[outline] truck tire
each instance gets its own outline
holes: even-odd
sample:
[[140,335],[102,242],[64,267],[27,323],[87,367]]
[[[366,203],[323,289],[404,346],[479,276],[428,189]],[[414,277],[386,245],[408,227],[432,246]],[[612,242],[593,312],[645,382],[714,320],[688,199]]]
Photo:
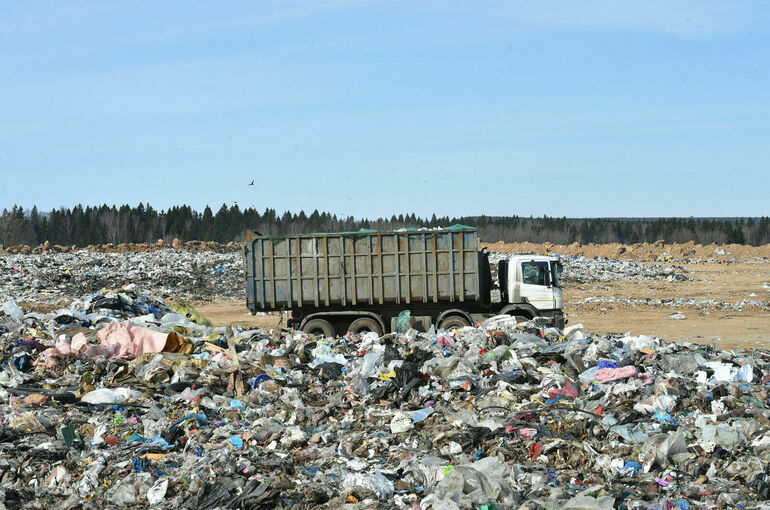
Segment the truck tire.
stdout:
[[533,314],[527,311],[523,310],[517,310],[511,314],[515,319],[517,323],[530,321],[534,316]]
[[303,328],[303,331],[307,334],[317,336],[321,334],[328,338],[334,338],[335,334],[333,326],[327,320],[316,318],[308,321]]
[[460,329],[470,325],[466,319],[460,316],[454,315],[446,318],[441,321],[438,326],[439,329],[443,329],[449,331],[456,329]]
[[381,336],[382,334],[382,330],[380,324],[374,319],[367,317],[362,317],[353,321],[348,328],[348,332],[356,334],[361,334],[362,332],[366,332],[371,331]]

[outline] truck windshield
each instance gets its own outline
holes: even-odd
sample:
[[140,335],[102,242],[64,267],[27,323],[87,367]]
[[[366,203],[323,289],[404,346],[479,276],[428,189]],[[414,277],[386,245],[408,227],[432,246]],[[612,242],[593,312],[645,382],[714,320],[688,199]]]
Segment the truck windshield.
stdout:
[[552,285],[555,287],[560,287],[559,270],[560,264],[555,262],[551,262],[552,274]]

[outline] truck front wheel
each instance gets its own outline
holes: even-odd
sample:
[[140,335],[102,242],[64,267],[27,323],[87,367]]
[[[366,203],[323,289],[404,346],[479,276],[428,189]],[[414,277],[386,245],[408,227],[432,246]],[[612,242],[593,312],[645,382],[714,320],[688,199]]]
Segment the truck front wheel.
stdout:
[[519,312],[514,315],[515,319],[516,319],[517,323],[522,322],[526,322],[532,320],[534,317],[534,315],[525,311],[526,312]]
[[331,323],[323,319],[318,318],[312,319],[306,323],[303,329],[304,332],[309,335],[315,335],[313,336],[323,335],[328,338],[335,338],[334,329]]
[[356,334],[364,333],[370,331],[375,333],[378,335],[382,335],[382,330],[378,322],[371,318],[366,317],[362,317],[353,321],[348,329],[348,332]]
[[439,323],[438,327],[445,330],[450,331],[457,329],[461,329],[465,327],[470,325],[467,320],[460,316],[451,316],[444,319]]

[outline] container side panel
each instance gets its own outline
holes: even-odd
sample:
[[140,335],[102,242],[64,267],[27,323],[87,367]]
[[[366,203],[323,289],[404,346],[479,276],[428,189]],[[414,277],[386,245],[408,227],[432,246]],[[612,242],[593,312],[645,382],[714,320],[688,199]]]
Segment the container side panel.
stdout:
[[275,238],[256,238],[247,242],[244,248],[244,265],[246,276],[248,305],[255,310],[272,308],[323,305],[335,306],[347,304],[361,306],[365,304],[475,300],[480,298],[480,280],[477,250],[478,234],[473,231],[415,231],[351,235],[317,234]]

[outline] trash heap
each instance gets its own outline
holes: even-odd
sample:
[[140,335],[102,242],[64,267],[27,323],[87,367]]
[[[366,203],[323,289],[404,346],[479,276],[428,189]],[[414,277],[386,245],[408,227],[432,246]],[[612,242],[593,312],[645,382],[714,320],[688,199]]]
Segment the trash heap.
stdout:
[[569,256],[563,258],[564,271],[561,277],[564,283],[579,283],[583,284],[597,282],[629,280],[664,280],[669,282],[680,281],[693,281],[694,279],[686,274],[688,270],[681,266],[623,260],[615,260],[602,257],[588,258],[581,256]]
[[189,307],[170,306],[138,291],[124,289],[84,298],[48,315],[25,311],[10,301],[2,304],[0,318],[0,508],[172,508],[177,509],[272,508],[539,509],[757,507],[770,497],[770,415],[767,385],[770,381],[770,351],[722,351],[712,345],[678,344],[647,336],[603,337],[587,335],[579,324],[560,330],[503,316],[461,330],[352,335],[339,338],[317,338],[292,330],[246,330],[211,327]]
[[[175,295],[190,300],[205,298],[241,299],[244,294],[243,286],[244,276],[241,252],[188,251],[166,248],[147,252],[108,253],[83,250],[72,252],[54,252],[31,254],[13,254],[0,257],[0,299],[11,297],[18,302],[30,302],[67,303],[71,297],[92,294],[106,288],[119,288],[132,283],[155,295]],[[682,281],[693,280],[682,266],[614,260],[604,258],[564,257],[563,282],[584,283],[621,280],[653,280]],[[496,277],[497,263],[509,255],[490,251],[493,277]]]
[[658,299],[648,298],[641,299],[637,298],[627,298],[611,296],[592,296],[570,303],[571,307],[579,309],[604,304],[617,304],[632,307],[641,306],[664,307],[675,309],[685,307],[708,311],[715,310],[719,311],[770,310],[770,300],[762,300],[746,299],[734,302],[728,302],[711,299],[677,298],[662,298]]
[[120,253],[106,253],[83,250],[71,253],[16,254],[0,256],[0,302],[5,294],[18,302],[30,301],[55,303],[60,302],[67,303],[75,296],[92,294],[104,288],[119,288],[124,285],[133,284],[156,295],[167,294],[191,299],[203,297],[207,299],[218,298],[239,298],[244,296],[243,282],[244,278],[242,257],[240,253],[195,252],[166,248],[148,252]]
[[[565,283],[576,283],[585,284],[599,282],[629,280],[664,280],[669,282],[680,281],[695,281],[692,277],[687,275],[688,270],[682,266],[661,264],[649,262],[641,262],[630,260],[616,260],[603,257],[588,258],[583,256],[562,256],[563,271],[559,278]],[[496,275],[498,262],[507,258],[511,255],[490,251],[489,259],[494,278]]]

